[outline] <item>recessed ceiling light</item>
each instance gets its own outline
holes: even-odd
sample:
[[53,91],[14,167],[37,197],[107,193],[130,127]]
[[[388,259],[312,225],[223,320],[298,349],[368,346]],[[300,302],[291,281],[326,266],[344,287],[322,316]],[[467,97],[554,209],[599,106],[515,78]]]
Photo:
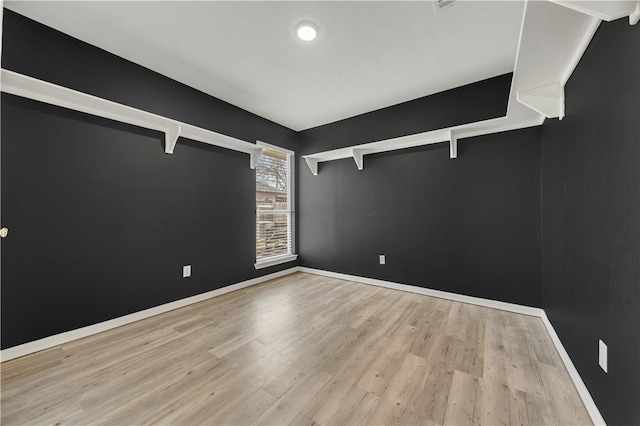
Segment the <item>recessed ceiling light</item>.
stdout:
[[304,22],[297,25],[296,30],[296,34],[298,38],[304,41],[308,42],[313,40],[316,38],[318,30],[315,24],[308,22]]

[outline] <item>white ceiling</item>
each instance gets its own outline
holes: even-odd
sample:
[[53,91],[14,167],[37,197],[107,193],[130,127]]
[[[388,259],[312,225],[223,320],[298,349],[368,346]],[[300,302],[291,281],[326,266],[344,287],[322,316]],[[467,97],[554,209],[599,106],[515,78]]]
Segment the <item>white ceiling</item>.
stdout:
[[[461,1],[436,13],[432,1],[352,2],[281,2],[145,1],[141,2],[53,1],[6,1],[5,6],[12,10],[292,129],[302,130],[513,71],[524,4],[519,1]],[[302,20],[311,20],[319,26],[319,37],[314,42],[305,43],[294,38],[294,26]]]

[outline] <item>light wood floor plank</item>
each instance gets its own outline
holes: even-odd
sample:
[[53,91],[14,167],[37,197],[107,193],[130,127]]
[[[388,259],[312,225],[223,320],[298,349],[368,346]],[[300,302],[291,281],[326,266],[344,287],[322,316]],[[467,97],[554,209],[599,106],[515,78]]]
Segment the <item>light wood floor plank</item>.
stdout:
[[480,425],[482,417],[483,391],[482,380],[469,374],[456,370],[453,375],[452,383],[447,400],[447,408],[444,423],[456,425]]
[[279,425],[288,424],[294,420],[299,414],[301,409],[327,382],[331,380],[331,375],[320,371],[311,371],[306,377],[299,382],[280,398],[257,419],[256,423],[260,425]]
[[370,393],[366,393],[361,401],[354,408],[349,414],[349,416],[344,420],[344,424],[349,425],[367,425],[372,424],[371,418],[380,400],[380,398]]
[[358,387],[374,395],[381,396],[384,392],[400,367],[403,359],[411,345],[416,338],[418,328],[408,325],[404,325],[393,339],[388,339],[388,343],[378,355],[357,384]]
[[543,424],[584,425],[591,421],[541,319],[447,300],[313,275],[296,273],[34,354],[0,364],[2,425],[40,424],[247,424],[340,425]]
[[393,424],[398,424],[409,404],[416,390],[424,379],[427,369],[427,361],[423,358],[410,354],[406,354],[402,364],[384,393],[372,416],[372,423],[388,425]]

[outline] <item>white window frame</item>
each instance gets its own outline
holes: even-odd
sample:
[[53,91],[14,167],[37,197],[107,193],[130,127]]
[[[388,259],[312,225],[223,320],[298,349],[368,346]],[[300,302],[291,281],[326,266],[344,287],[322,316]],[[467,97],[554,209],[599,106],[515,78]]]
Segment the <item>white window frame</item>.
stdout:
[[[295,253],[295,195],[295,152],[275,145],[260,141],[256,141],[256,145],[265,148],[281,152],[287,154],[290,162],[290,173],[289,180],[287,187],[287,197],[291,214],[288,216],[291,239],[290,243],[291,253],[273,256],[255,261],[257,262],[254,265],[255,269],[260,269],[297,260],[298,254]],[[256,204],[256,221],[258,212]],[[257,242],[257,234],[254,241]]]

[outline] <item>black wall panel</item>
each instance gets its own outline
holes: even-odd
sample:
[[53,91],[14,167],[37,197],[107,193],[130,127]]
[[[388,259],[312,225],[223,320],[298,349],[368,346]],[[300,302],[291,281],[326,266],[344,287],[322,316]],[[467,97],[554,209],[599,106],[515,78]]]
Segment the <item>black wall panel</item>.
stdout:
[[[249,155],[180,139],[173,155],[164,154],[164,138],[161,134],[2,93],[2,224],[10,229],[9,237],[2,240],[2,349],[145,309],[296,265],[291,263],[255,271],[255,172],[249,168]],[[113,55],[5,10],[2,67],[253,142],[259,139],[294,150],[296,133]],[[182,279],[183,264],[192,264],[193,277]]]
[[505,74],[496,77],[385,108],[377,110],[301,132],[301,142],[300,149],[306,154],[409,135],[505,116],[512,74]]
[[[317,177],[312,175],[304,162],[300,161],[299,225],[301,265],[305,266],[533,306],[540,306],[540,129],[535,128],[461,140],[459,144],[459,159],[449,160],[449,144],[445,143],[399,151],[365,156],[364,170],[358,171],[352,159],[321,163]],[[302,132],[300,149],[304,154],[412,133],[504,115],[510,76],[506,75],[408,103],[388,108]],[[378,254],[386,254],[386,265],[379,265]]]
[[[566,87],[566,117],[563,121],[549,120],[543,125],[543,306],[576,367],[608,424],[617,425],[640,425],[640,283],[640,29],[629,25],[625,18],[611,23],[602,24]],[[609,373],[602,371],[598,364],[598,342],[601,338],[609,347]]]

